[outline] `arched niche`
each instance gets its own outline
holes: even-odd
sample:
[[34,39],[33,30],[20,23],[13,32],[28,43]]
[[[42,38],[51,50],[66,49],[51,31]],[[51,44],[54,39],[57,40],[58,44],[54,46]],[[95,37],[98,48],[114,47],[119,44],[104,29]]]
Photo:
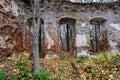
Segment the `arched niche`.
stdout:
[[[44,33],[44,21],[41,17],[40,19],[40,23],[39,30],[39,51],[40,57],[44,57],[44,40],[45,42],[44,38],[45,40]],[[27,22],[29,27],[30,27],[30,31],[33,33],[34,32],[32,32],[34,28],[33,27],[33,18],[29,18]],[[36,19],[37,19],[37,18],[36,17]]]
[[62,18],[61,20],[60,18],[59,25],[60,29],[59,27],[60,31],[59,29],[60,33],[60,42],[61,50],[65,52],[69,52],[74,49],[73,48],[75,41],[74,43],[75,33],[75,26],[76,20],[72,18]]
[[107,34],[107,31],[105,23],[107,20],[107,19],[99,17],[95,17],[97,18],[92,18],[90,21],[91,26],[90,27],[90,44],[91,42],[90,48],[92,52],[97,52],[106,51],[108,48]]
[[[29,27],[33,26],[33,18],[29,18],[28,20],[27,18],[27,23]],[[40,18],[40,24],[44,24],[44,19]],[[37,19],[36,17],[35,19]]]

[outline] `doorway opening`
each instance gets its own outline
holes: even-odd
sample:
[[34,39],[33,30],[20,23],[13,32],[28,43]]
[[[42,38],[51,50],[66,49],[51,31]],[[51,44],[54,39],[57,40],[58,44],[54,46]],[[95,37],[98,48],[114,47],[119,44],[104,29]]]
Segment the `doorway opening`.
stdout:
[[[45,42],[44,37],[44,21],[41,17],[40,19],[40,23],[39,30],[39,54],[42,59],[44,56],[44,40]],[[29,30],[32,32],[30,33],[34,34],[33,31],[33,18],[29,18],[27,23],[29,27]],[[34,38],[33,35],[32,36],[32,38]]]
[[90,48],[92,52],[97,52],[105,50],[107,50],[107,46],[106,48],[103,49],[103,47],[106,47],[104,45],[106,44],[107,40],[107,29],[105,27],[104,22],[107,20],[103,18],[94,18],[90,20],[90,25],[91,23],[90,30],[90,38],[91,36],[90,43],[90,45],[91,43]]
[[74,52],[73,48],[75,41],[74,43],[75,33],[75,21],[76,23],[75,19],[69,18],[62,18],[60,21],[60,46],[62,51],[66,52],[70,52],[72,49]]

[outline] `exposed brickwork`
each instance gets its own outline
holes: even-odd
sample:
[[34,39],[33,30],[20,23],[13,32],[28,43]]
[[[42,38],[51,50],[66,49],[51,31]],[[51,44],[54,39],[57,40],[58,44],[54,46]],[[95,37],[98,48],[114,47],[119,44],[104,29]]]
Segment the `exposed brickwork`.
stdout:
[[28,30],[24,30],[26,34],[25,35],[25,39],[24,43],[25,47],[23,47],[23,31],[20,23],[18,18],[11,12],[10,11],[6,12],[3,7],[1,4],[0,9],[0,54],[6,55],[10,55],[14,53],[19,53],[24,51],[31,52],[32,48],[31,41],[32,41],[30,36],[30,39],[29,37],[27,37],[31,35],[29,31]]

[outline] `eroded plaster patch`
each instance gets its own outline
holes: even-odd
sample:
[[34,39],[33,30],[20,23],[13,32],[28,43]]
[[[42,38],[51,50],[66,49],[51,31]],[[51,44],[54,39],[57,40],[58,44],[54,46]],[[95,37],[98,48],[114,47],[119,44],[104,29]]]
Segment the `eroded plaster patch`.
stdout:
[[[17,4],[14,4],[16,3],[12,0],[7,2],[8,1],[2,0],[0,2],[0,4],[4,9],[6,12],[11,11],[12,11],[12,13],[16,16],[20,15],[19,14],[18,10],[20,9],[18,8]],[[6,4],[8,5],[5,5]]]
[[111,27],[115,28],[115,29],[120,31],[120,24],[110,24]]
[[80,57],[85,56],[90,57],[90,55],[87,50],[82,50],[81,52],[77,53],[77,57]]
[[13,41],[13,44],[8,44],[7,47],[11,49],[13,49],[15,47],[16,43],[17,42]]
[[81,26],[82,27],[86,27],[86,23],[82,23]]
[[7,47],[6,43],[5,42],[8,38],[8,36],[4,37],[0,36],[0,47],[4,49],[8,48]]
[[1,0],[0,3],[0,4],[4,9],[6,12],[9,11],[10,11],[10,3],[7,4],[9,5],[5,5],[5,0]]
[[8,48],[13,49],[15,47],[16,43],[17,42],[13,41],[13,44],[9,44],[11,43],[7,44],[6,45],[6,40],[10,39],[9,38],[9,36],[5,36],[5,37],[0,36],[0,48],[7,49]]
[[87,36],[84,34],[77,34],[76,37],[76,46],[79,47],[88,46],[87,43]]
[[116,46],[117,46],[117,42],[112,42],[114,41],[110,40],[109,43],[111,47],[111,53],[114,53],[119,52]]
[[17,16],[19,15],[19,11],[18,13],[19,8],[18,7],[13,0],[11,2],[12,6],[11,9],[14,15]]
[[47,31],[46,34],[46,35],[48,43],[47,49],[50,49],[54,44],[54,42],[48,33]]

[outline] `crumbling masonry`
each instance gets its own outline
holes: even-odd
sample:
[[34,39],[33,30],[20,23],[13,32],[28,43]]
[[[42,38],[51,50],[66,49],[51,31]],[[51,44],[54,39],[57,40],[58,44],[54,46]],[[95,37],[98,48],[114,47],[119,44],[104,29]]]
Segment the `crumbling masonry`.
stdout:
[[[88,56],[94,54],[98,54],[101,52],[109,51],[112,53],[116,52],[120,52],[120,2],[116,3],[104,4],[99,3],[87,4],[73,3],[66,1],[59,2],[51,1],[47,3],[49,5],[44,6],[44,1],[41,5],[41,10],[40,8],[41,14],[41,21],[39,41],[39,45],[41,56],[41,57],[50,58],[59,57],[57,56],[67,54],[80,56],[82,55],[86,55]],[[21,2],[19,2],[24,4],[22,5],[26,5],[23,10],[23,8],[17,5],[19,5],[19,4],[11,0],[11,4],[7,6],[5,5],[5,1],[3,0],[0,3],[0,50],[0,54],[8,54],[19,53],[25,51],[29,52],[30,54],[32,51],[32,31],[33,27],[32,18],[32,13],[29,4]],[[22,18],[21,15],[26,15]]]

